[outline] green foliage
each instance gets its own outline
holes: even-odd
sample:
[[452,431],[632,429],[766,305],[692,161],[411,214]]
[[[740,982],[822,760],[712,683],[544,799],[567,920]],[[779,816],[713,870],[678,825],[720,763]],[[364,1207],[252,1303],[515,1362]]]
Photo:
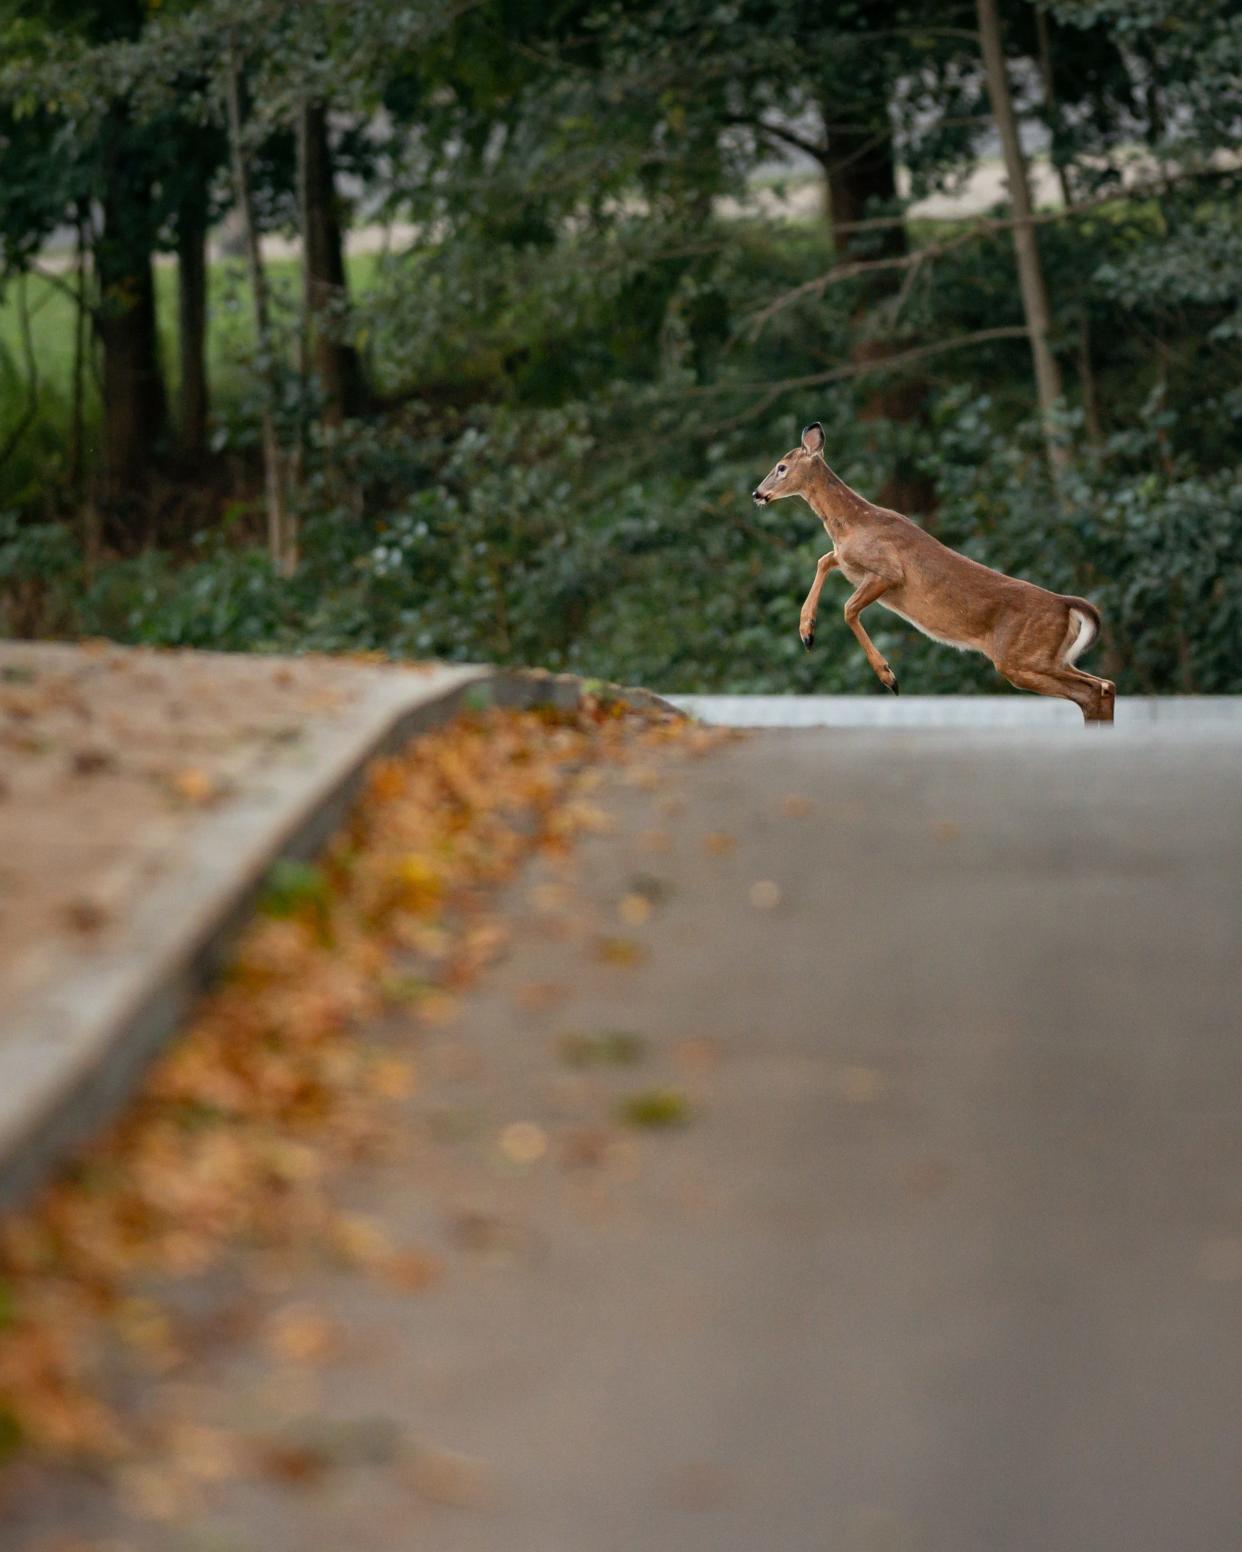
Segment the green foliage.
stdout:
[[[852,259],[905,261],[908,243],[927,263],[843,277],[824,221],[774,216],[780,189],[821,180],[850,135],[893,145],[914,196],[960,187],[990,149],[976,38],[950,4],[626,4],[490,0],[455,11],[401,0],[281,0],[257,13],[231,0],[106,8],[84,0],[0,0],[0,145],[7,175],[0,183],[0,448],[19,432],[0,480],[12,516],[0,522],[0,610],[9,629],[238,650],[377,649],[403,657],[528,662],[680,690],[876,690],[848,633],[827,628],[841,593],[831,584],[814,653],[803,653],[795,627],[824,537],[800,502],[755,510],[747,493],[808,418],[825,422],[833,467],[879,500],[899,481],[939,537],[990,564],[1096,600],[1107,619],[1102,648],[1124,689],[1242,690],[1232,648],[1239,621],[1242,177],[1219,149],[1237,143],[1242,27],[1226,0],[1003,1],[1003,20],[1026,129],[1041,121],[1076,215],[1039,228],[1072,465],[1059,493],[1050,486],[1033,409],[1028,341],[975,336],[1023,324],[1008,229],[906,222],[890,176],[860,190],[864,229],[835,234]],[[119,241],[146,259],[176,246],[187,204],[216,218],[228,207],[220,94],[232,28],[247,72],[245,154],[263,228],[290,232],[297,219],[293,122],[309,96],[329,107],[335,162],[365,218],[402,221],[405,237],[351,268],[332,326],[364,355],[375,401],[366,417],[327,424],[321,386],[298,356],[300,277],[291,263],[268,264],[278,359],[273,391],[254,352],[251,297],[236,260],[210,269],[208,362],[213,410],[208,468],[180,469],[157,447],[169,484],[210,487],[188,515],[158,489],[106,513],[103,553],[87,569],[76,540],[89,479],[69,456],[75,305],[63,283],[31,273],[27,289],[39,368],[38,413],[26,422],[28,385],[10,280],[28,269],[52,228],[119,204],[91,241],[98,261]],[[259,547],[258,411],[272,394],[302,533],[298,574],[277,578]],[[876,609],[874,637],[911,690],[997,688],[988,664],[944,650]],[[176,359],[174,273],[161,265],[155,284],[165,369]],[[81,383],[87,449],[106,411],[89,350]],[[925,352],[903,369],[876,365],[892,350]],[[116,299],[91,293],[92,324],[105,322]]]

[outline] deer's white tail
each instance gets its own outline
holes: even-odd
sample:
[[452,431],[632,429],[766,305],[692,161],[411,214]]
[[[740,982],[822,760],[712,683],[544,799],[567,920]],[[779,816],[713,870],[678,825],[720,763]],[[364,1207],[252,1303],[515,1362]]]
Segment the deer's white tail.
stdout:
[[1065,651],[1065,662],[1070,665],[1095,642],[1100,630],[1100,616],[1093,606],[1085,600],[1074,598],[1067,601],[1069,605],[1070,624],[1074,634]]

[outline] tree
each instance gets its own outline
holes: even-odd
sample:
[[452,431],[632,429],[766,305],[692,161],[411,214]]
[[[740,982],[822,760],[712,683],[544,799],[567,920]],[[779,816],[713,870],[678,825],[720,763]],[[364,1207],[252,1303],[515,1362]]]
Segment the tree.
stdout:
[[360,413],[366,404],[366,386],[358,351],[342,334],[347,295],[342,233],[326,109],[322,103],[304,102],[298,112],[298,174],[306,321],[328,420],[335,423]]
[[1050,345],[1049,307],[1035,230],[1026,167],[1014,107],[995,0],[976,0],[984,74],[1001,143],[1014,218],[1013,239],[1050,470],[1057,476],[1067,467],[1069,453],[1056,434],[1055,414],[1063,393],[1060,372]]
[[276,425],[276,414],[280,377],[270,319],[266,274],[262,257],[250,181],[242,102],[243,79],[241,57],[233,32],[227,34],[225,86],[233,177],[244,237],[252,297],[257,353],[265,390],[260,411],[269,557],[275,570],[290,575],[297,566],[297,539],[291,528],[288,511],[285,462]]

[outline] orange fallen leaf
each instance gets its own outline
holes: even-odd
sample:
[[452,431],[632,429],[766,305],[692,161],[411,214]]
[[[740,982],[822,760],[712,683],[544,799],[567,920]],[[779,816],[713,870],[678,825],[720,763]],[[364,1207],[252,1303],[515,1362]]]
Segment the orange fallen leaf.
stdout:
[[281,1309],[269,1320],[265,1334],[266,1344],[273,1357],[287,1363],[312,1365],[326,1362],[340,1346],[340,1332],[335,1323],[321,1312],[306,1304],[291,1304]]
[[209,774],[198,768],[182,769],[172,777],[170,784],[175,794],[183,800],[196,805],[206,805],[217,795],[216,787]]
[[325,1451],[305,1442],[266,1439],[254,1442],[252,1449],[255,1460],[263,1475],[289,1486],[303,1487],[314,1485],[328,1472],[331,1463]]
[[392,1254],[391,1240],[381,1224],[371,1217],[354,1214],[341,1214],[332,1221],[329,1230],[329,1242],[337,1254],[346,1262],[365,1267],[386,1264]]
[[410,1248],[391,1254],[378,1269],[383,1280],[399,1290],[410,1293],[421,1293],[439,1281],[443,1274],[443,1263],[432,1254],[415,1248]]
[[602,962],[616,966],[627,967],[639,964],[647,957],[647,951],[642,946],[630,939],[622,937],[602,937],[596,941],[596,955]]
[[618,906],[618,916],[628,926],[640,926],[647,922],[652,912],[652,904],[649,898],[642,894],[631,892],[624,896]]
[[416,1092],[417,1086],[413,1064],[404,1058],[393,1056],[384,1056],[372,1061],[369,1071],[369,1083],[373,1092],[385,1098],[399,1101],[409,1098]]

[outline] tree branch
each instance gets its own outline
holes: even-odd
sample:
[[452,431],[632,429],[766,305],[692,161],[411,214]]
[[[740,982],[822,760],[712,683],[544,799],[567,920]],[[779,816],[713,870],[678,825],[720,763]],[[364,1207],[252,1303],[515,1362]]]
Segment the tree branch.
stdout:
[[[753,337],[782,310],[808,296],[820,297],[828,287],[877,271],[900,271],[916,269],[978,238],[1011,231],[1022,225],[1036,226],[1067,220],[1125,199],[1139,199],[1164,191],[1166,184],[1162,182],[1132,186],[1127,189],[1115,190],[1050,211],[1035,212],[1027,218],[985,218],[974,221],[967,229],[951,238],[927,244],[904,255],[846,262],[779,295],[753,315],[747,326]],[[878,230],[901,224],[906,217],[881,217],[842,225],[838,230]],[[1190,181],[1215,174],[1215,169],[1198,169],[1187,174],[1180,181]]]
[[783,380],[774,384],[716,384],[690,390],[685,396],[694,398],[725,393],[759,392],[760,398],[745,411],[728,420],[711,422],[712,436],[760,416],[784,393],[900,368],[931,357],[971,346],[1002,340],[1028,338],[1026,325],[1004,325],[912,348],[879,359],[849,363],[820,372]]
[[804,152],[822,164],[826,161],[828,150],[827,146],[821,143],[812,141],[801,135],[782,126],[772,124],[758,117],[739,116],[728,117],[725,122],[731,125],[752,128],[762,135],[780,140]]
[[29,266],[29,273],[33,274],[46,284],[62,292],[78,307],[84,306],[87,312],[93,317],[96,310],[88,303],[84,303],[77,289],[56,272],[32,262]]

